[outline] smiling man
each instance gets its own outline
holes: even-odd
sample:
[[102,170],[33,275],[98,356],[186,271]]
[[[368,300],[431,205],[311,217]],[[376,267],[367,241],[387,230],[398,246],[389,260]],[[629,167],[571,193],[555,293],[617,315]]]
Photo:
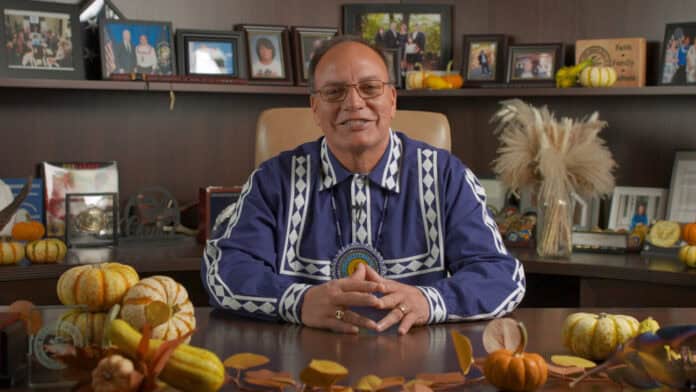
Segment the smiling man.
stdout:
[[[280,320],[355,334],[359,327],[382,331],[396,325],[402,335],[415,325],[499,317],[515,309],[526,293],[523,266],[507,253],[496,226],[485,207],[485,192],[473,173],[450,153],[411,139],[390,127],[396,108],[396,91],[388,77],[387,62],[379,50],[359,39],[345,36],[328,41],[316,52],[309,69],[312,111],[325,136],[264,162],[249,178],[237,203],[222,212],[224,220],[206,247],[201,276],[215,306],[241,315],[270,320]],[[383,312],[378,320],[366,317],[370,308]]]

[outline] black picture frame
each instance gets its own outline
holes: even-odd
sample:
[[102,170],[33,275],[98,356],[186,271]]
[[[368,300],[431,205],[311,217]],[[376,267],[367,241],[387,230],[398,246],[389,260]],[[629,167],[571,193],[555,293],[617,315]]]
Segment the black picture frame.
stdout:
[[[176,75],[176,60],[174,46],[174,36],[171,22],[153,21],[104,19],[99,25],[101,70],[103,79],[109,79],[112,74],[167,75]],[[123,48],[124,30],[128,30],[130,35],[130,52]],[[145,46],[146,54],[140,57],[136,53],[141,51],[140,45]],[[141,39],[144,35],[148,41],[143,45]]]
[[[405,61],[403,69],[408,70],[414,67],[415,63],[420,63],[427,69],[445,69],[447,64],[452,57],[452,46],[453,6],[444,4],[349,4],[343,6],[343,33],[361,36],[375,45],[390,48],[401,45]],[[397,23],[398,27],[397,32],[401,32],[400,38],[391,36],[388,31],[392,23]],[[437,48],[437,44],[429,45],[428,35],[437,35],[439,49],[429,50],[431,48]],[[382,38],[378,39],[379,28],[380,24],[376,19],[382,19],[382,24],[387,24]],[[422,30],[428,29],[420,39],[416,26],[422,23],[426,25]],[[407,45],[413,45],[414,43],[421,51],[413,52]],[[405,24],[407,37],[403,39],[403,24]],[[417,42],[426,41],[423,49]],[[395,14],[401,15],[403,19],[397,20]],[[408,35],[412,38],[414,42],[408,43]],[[393,40],[397,40],[396,46]]]
[[[275,25],[247,24],[235,25],[236,30],[244,32],[246,42],[247,54],[247,65],[248,79],[251,84],[265,84],[292,85],[294,81],[293,69],[291,60],[289,36],[289,30],[287,26]],[[272,59],[271,64],[266,65],[259,61],[259,54],[262,49],[271,50]]]
[[83,44],[83,52],[85,73],[86,79],[101,79],[102,74],[100,52],[101,52],[99,26],[106,19],[123,20],[127,19],[123,13],[109,0],[86,0],[81,4],[80,13],[80,20]]
[[[0,77],[21,78],[68,79],[85,79],[82,53],[83,47],[79,19],[78,5],[21,0],[0,0],[0,40],[4,52],[0,57]],[[7,45],[13,45],[14,53]],[[30,32],[21,32],[28,27]],[[40,31],[44,27],[50,27],[44,31]]]
[[[332,27],[321,27],[291,26],[293,60],[293,66],[296,86],[304,86],[308,85],[308,73],[309,63],[313,56],[313,52],[317,45],[323,41],[331,39],[338,34],[338,28]],[[307,47],[310,43],[314,46],[311,48]]]
[[382,48],[380,49],[387,60],[387,66],[389,73],[389,80],[393,83],[394,87],[399,89],[403,88],[403,80],[401,67],[402,51],[400,48],[393,49]]
[[[696,40],[696,22],[687,22],[683,23],[670,23],[665,25],[665,33],[661,48],[659,68],[657,80],[659,85],[692,85],[696,84],[696,47],[694,44]],[[680,53],[683,49],[685,53],[685,63],[681,64]],[[688,38],[688,42],[683,40]]]
[[65,219],[66,225],[65,236],[66,246],[75,248],[112,246],[117,244],[118,204],[118,193],[66,193],[65,198]]
[[508,46],[506,74],[507,76],[507,83],[511,85],[536,87],[543,86],[555,86],[555,73],[564,64],[564,47],[563,43],[539,43],[535,44],[517,44]]
[[[505,78],[507,65],[505,59],[507,54],[508,38],[505,34],[479,34],[475,35],[463,35],[462,68],[461,73],[462,77],[465,82],[464,87],[477,87],[491,85],[500,85],[506,82]],[[477,74],[476,68],[480,69]]]
[[[243,31],[221,31],[182,29],[177,29],[176,34],[177,60],[179,73],[183,75],[202,76],[214,78],[235,79],[245,79],[247,75],[246,47]],[[193,70],[195,58],[191,58],[191,46],[198,42],[211,47],[209,61],[214,61],[219,68],[213,72],[205,72],[202,64],[197,64]]]
[[90,23],[97,24],[100,19],[104,19],[123,20],[127,19],[123,13],[115,6],[111,0],[85,0],[80,7],[80,23]]

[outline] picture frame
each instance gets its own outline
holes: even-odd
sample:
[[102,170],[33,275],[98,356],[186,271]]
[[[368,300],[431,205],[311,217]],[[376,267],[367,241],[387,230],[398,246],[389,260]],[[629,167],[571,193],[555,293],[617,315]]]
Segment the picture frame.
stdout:
[[380,48],[385,57],[387,61],[387,67],[389,74],[389,79],[393,84],[394,87],[398,89],[403,88],[403,80],[401,71],[400,60],[402,57],[402,52],[400,48],[394,49]]
[[199,219],[198,242],[203,243],[210,238],[218,216],[222,211],[230,205],[238,200],[242,190],[242,186],[210,186],[199,189]]
[[291,31],[292,35],[295,83],[302,86],[308,85],[308,71],[310,62],[313,56],[314,52],[323,41],[331,39],[338,34],[338,28],[330,27],[316,27],[292,26]]
[[234,29],[243,31],[245,36],[247,52],[248,79],[250,83],[292,85],[293,81],[289,39],[289,29],[285,26],[271,25],[243,24],[236,25]]
[[65,232],[66,246],[71,247],[103,247],[117,244],[118,202],[118,193],[65,193],[65,216],[66,228]]
[[563,43],[539,43],[535,44],[517,44],[508,46],[507,59],[507,68],[506,72],[508,84],[522,86],[527,85],[536,87],[541,86],[555,86],[555,73],[564,64],[564,47]]
[[696,185],[696,151],[677,151],[675,156],[671,179],[666,219],[683,223],[688,223],[696,220],[696,201],[693,190]]
[[5,52],[0,57],[0,77],[21,78],[69,79],[85,79],[78,6],[71,4],[64,4],[19,0],[0,0],[0,41]]
[[506,69],[505,57],[507,53],[508,37],[502,34],[479,34],[475,35],[463,35],[462,79],[463,77],[466,87],[477,87],[505,83]]
[[572,230],[589,232],[596,227],[599,227],[599,222],[601,206],[601,200],[599,196],[595,196],[583,197],[575,193],[571,194],[572,211],[571,215],[572,219]]
[[612,195],[609,219],[607,227],[613,230],[619,230],[623,229],[630,232],[635,224],[640,223],[648,225],[654,221],[664,219],[667,202],[668,190],[660,188],[636,187],[616,186]]
[[452,57],[452,38],[453,14],[451,5],[439,4],[349,4],[343,6],[343,33],[360,36],[376,46],[391,49],[398,47],[402,49],[402,73],[414,69],[416,63],[420,63],[425,69],[437,69],[444,70],[447,64]]
[[243,32],[233,31],[186,30],[178,29],[176,33],[178,69],[181,75],[203,76],[207,77],[231,79],[246,79],[247,75],[246,47]]
[[101,52],[99,26],[107,19],[120,20],[126,20],[125,15],[109,0],[87,0],[81,4],[79,17],[81,28],[83,44],[83,54],[86,79],[101,79],[102,74],[100,53]]
[[102,74],[102,79],[109,79],[111,75],[122,74],[161,75],[176,75],[176,61],[174,50],[172,26],[171,22],[104,19],[99,27],[100,37],[100,54]]
[[123,13],[115,6],[111,0],[89,0],[82,3],[80,13],[80,23],[98,24],[100,19],[104,19],[123,20],[127,19]]
[[658,79],[658,84],[663,85],[692,85],[696,84],[696,46],[694,46],[696,39],[696,22],[687,22],[683,23],[670,23],[665,25],[665,33],[661,48]]

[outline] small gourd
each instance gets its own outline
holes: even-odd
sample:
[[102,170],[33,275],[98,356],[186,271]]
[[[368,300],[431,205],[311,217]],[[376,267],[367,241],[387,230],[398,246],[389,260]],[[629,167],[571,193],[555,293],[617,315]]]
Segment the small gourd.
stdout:
[[598,314],[580,312],[569,315],[564,322],[562,333],[564,346],[570,349],[575,355],[592,360],[603,360],[607,358],[613,353],[617,346],[636,336],[639,329],[639,321],[631,316],[602,313]]
[[603,66],[590,66],[583,69],[580,74],[579,81],[582,86],[587,87],[610,87],[617,81],[617,75],[616,71],[613,67]]
[[688,245],[696,245],[696,223],[688,223],[683,226],[682,231],[682,239],[688,243]]
[[681,248],[678,255],[679,259],[687,266],[692,268],[696,268],[696,246],[686,245]]
[[38,240],[30,242],[26,247],[26,254],[28,259],[34,263],[42,264],[49,263],[56,263],[63,260],[67,252],[67,248],[65,244],[62,240],[54,238],[47,238],[49,239]]
[[12,229],[12,238],[18,241],[34,241],[43,238],[45,231],[45,227],[41,222],[35,221],[16,222]]
[[56,289],[59,300],[65,305],[86,305],[90,311],[106,311],[115,304],[120,303],[128,289],[138,282],[139,277],[135,269],[128,265],[113,262],[91,265],[75,266],[63,273],[58,280]]
[[548,376],[548,368],[544,359],[539,355],[535,353],[528,353],[524,352],[528,338],[526,330],[521,322],[517,324],[522,336],[520,343],[514,352],[506,349],[500,349],[489,354],[484,363],[483,370],[485,376],[488,381],[497,388],[502,390],[524,392],[533,391],[539,388],[545,384]]
[[143,378],[142,374],[135,371],[133,362],[129,359],[117,354],[113,354],[102,359],[97,366],[92,372],[92,381],[91,385],[94,392],[127,392],[137,390]]
[[24,258],[25,254],[24,244],[20,242],[12,241],[4,241],[0,240],[0,264],[16,264]]

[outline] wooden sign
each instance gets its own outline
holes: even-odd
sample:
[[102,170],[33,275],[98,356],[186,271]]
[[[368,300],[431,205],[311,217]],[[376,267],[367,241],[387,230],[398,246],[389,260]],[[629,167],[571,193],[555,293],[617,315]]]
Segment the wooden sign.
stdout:
[[617,81],[613,87],[641,87],[645,86],[646,63],[646,38],[617,38],[615,39],[604,39],[582,40],[576,41],[575,50],[575,56],[576,64],[580,63],[588,58],[592,58],[595,66],[613,66],[617,72]]

